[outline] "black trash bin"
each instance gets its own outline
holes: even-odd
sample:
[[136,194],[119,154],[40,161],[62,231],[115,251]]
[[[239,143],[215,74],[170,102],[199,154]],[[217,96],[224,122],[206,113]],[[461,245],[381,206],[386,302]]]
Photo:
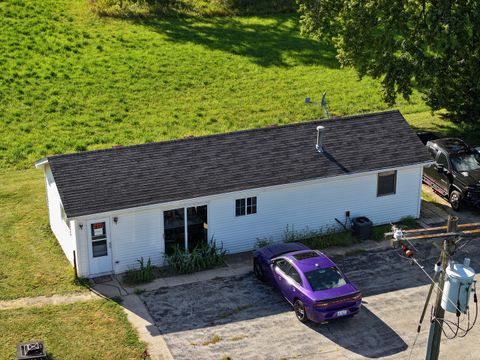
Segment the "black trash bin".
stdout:
[[367,217],[361,216],[363,217],[359,217],[353,218],[352,223],[352,227],[354,235],[358,237],[361,240],[367,240],[371,238],[372,232],[372,228],[373,224]]

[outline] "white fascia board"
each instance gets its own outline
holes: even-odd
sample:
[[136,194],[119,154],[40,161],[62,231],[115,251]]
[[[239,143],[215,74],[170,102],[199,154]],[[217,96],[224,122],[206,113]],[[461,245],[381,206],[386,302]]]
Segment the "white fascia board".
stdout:
[[322,178],[264,187],[228,192],[193,198],[190,198],[168,202],[152,204],[141,206],[90,214],[69,218],[70,220],[83,221],[94,218],[114,216],[118,216],[129,213],[146,211],[160,207],[168,209],[207,204],[212,200],[229,196],[238,196],[238,198],[253,196],[262,192],[280,190],[287,188],[306,186],[311,184],[322,183],[326,183],[356,177],[374,174],[380,172],[398,170],[405,170],[422,166],[428,165],[433,163],[433,161],[427,161],[405,166],[382,168],[369,171],[337,176]]
[[35,168],[43,168],[47,163],[48,165],[48,158],[46,157],[44,158],[43,158],[39,160],[34,163]]

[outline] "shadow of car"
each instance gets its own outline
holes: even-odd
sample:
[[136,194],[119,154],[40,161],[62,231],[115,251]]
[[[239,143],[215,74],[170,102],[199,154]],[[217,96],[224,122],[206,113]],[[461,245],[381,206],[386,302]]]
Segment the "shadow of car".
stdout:
[[302,322],[312,321],[317,322],[324,322],[348,316],[354,316],[360,311],[362,300],[362,295],[355,285],[346,277],[333,261],[320,251],[311,249],[301,243],[277,243],[260,248],[254,253],[253,268],[254,273],[259,280],[267,282],[279,290],[287,301],[293,306],[297,319]]

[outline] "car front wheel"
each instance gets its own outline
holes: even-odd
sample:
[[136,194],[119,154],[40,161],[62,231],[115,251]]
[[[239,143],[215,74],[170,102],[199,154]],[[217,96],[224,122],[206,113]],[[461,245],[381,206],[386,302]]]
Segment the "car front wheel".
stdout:
[[264,281],[264,277],[263,270],[260,263],[258,259],[255,258],[254,261],[253,270],[255,275],[260,281]]
[[297,318],[300,322],[305,323],[309,320],[308,319],[306,313],[304,304],[299,300],[297,299],[294,303],[294,311]]
[[450,201],[451,206],[454,211],[460,211],[462,206],[461,201],[462,201],[460,192],[453,190],[450,194],[449,203]]

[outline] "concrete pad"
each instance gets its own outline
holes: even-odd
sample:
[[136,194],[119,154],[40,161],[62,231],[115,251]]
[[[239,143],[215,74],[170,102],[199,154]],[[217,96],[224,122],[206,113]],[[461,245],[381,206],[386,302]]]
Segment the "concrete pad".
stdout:
[[148,345],[148,352],[152,360],[174,360],[164,340],[142,301],[137,295],[129,295],[123,298],[122,306],[124,311],[127,315],[127,317],[132,326],[137,330],[140,340],[144,342]]
[[[161,289],[141,296],[174,357],[180,359],[219,359],[229,355],[234,359],[266,359],[276,360],[283,358],[321,359],[325,360],[382,358],[389,359],[410,359],[424,359],[429,320],[428,314],[415,347],[416,328],[428,288],[429,278],[416,266],[411,266],[398,249],[383,249],[341,259],[337,263],[364,294],[364,307],[356,317],[323,324],[303,324],[297,321],[290,305],[274,290],[255,279],[251,273],[240,277],[220,278]],[[448,340],[443,337],[440,359],[477,359],[480,344],[476,340],[480,334],[480,326],[476,326],[468,336],[462,339]],[[417,245],[418,257],[428,273],[432,274],[434,264],[438,257],[438,250],[428,243]],[[472,242],[458,254],[460,261],[467,252],[473,268],[480,268],[480,248]]]

